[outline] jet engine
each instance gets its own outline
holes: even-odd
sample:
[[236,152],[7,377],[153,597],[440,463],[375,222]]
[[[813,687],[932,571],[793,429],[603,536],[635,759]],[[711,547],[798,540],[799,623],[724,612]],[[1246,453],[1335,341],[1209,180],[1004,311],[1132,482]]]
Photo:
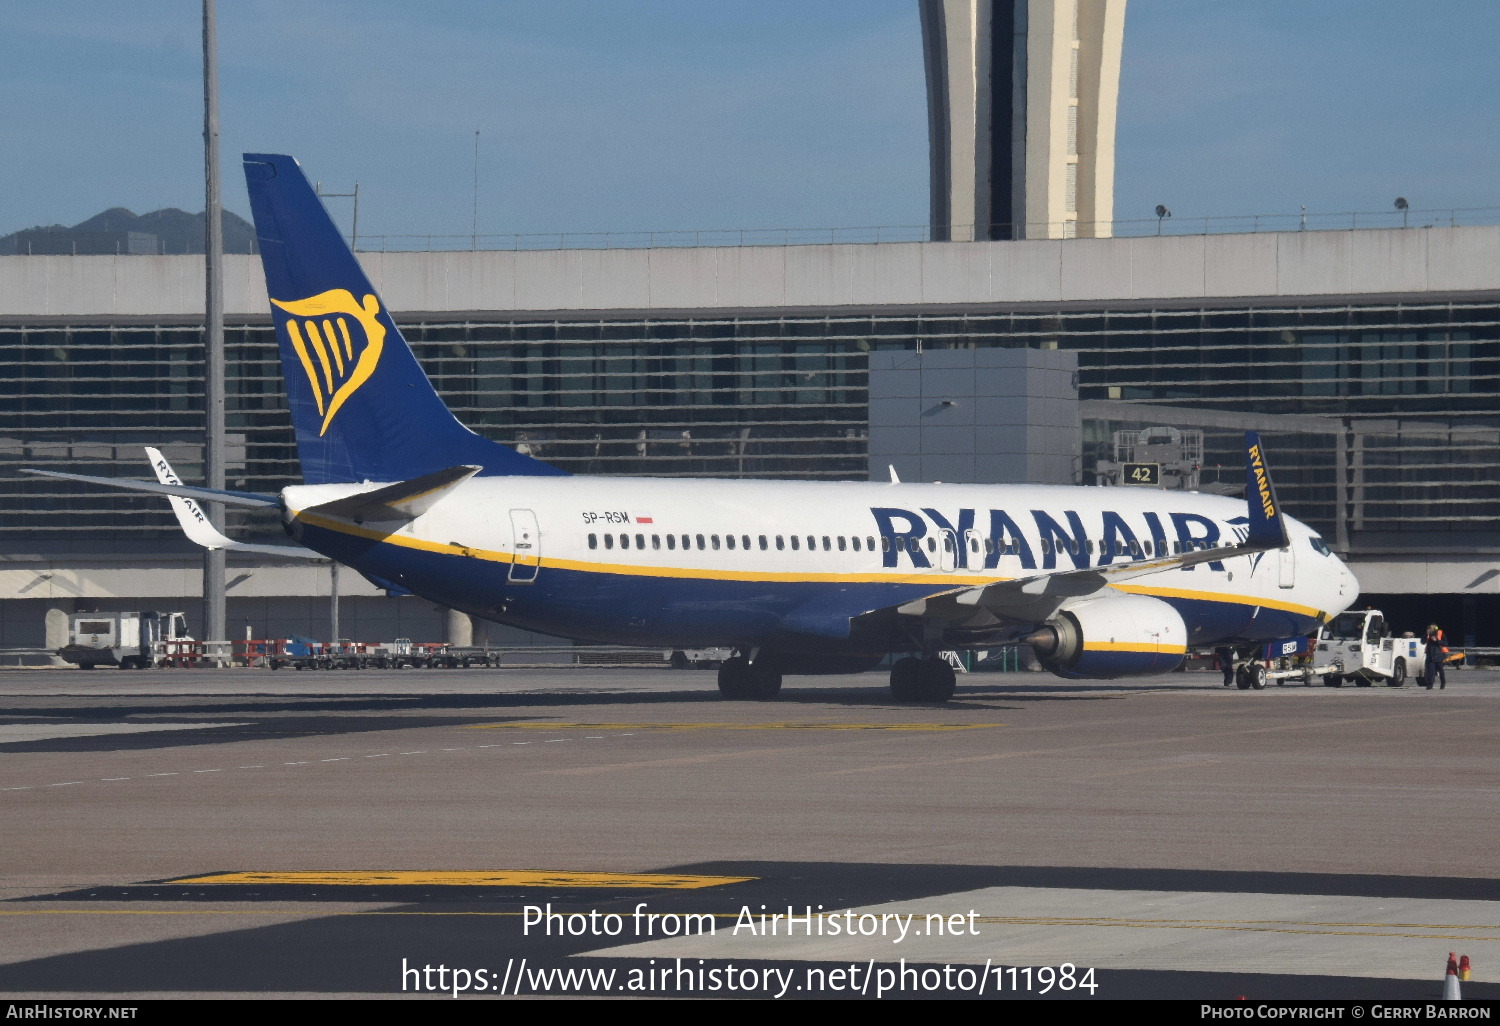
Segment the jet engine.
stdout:
[[1058,676],[1074,679],[1107,679],[1169,672],[1179,667],[1185,658],[1187,631],[1181,615],[1169,604],[1153,597],[1116,593],[1062,609],[1025,640],[1032,645],[1043,665]]

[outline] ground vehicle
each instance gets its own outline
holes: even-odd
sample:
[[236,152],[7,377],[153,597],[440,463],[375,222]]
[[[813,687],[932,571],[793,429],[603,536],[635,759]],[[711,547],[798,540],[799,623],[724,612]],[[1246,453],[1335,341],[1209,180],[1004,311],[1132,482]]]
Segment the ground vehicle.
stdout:
[[720,666],[733,655],[733,650],[728,648],[702,648],[704,649],[670,650],[663,653],[670,667],[674,669],[686,669],[692,667],[704,667],[711,668]]
[[184,612],[101,612],[75,613],[70,623],[69,644],[58,650],[57,655],[87,670],[101,665],[116,666],[122,669],[143,669],[155,663],[160,642],[189,642]]
[[1381,681],[1393,687],[1402,687],[1409,677],[1420,677],[1425,667],[1425,647],[1422,639],[1414,637],[1391,637],[1385,618],[1379,610],[1349,610],[1330,621],[1320,630],[1316,646],[1316,662],[1335,664],[1328,669],[1320,669],[1325,686],[1340,687],[1346,680],[1364,688]]

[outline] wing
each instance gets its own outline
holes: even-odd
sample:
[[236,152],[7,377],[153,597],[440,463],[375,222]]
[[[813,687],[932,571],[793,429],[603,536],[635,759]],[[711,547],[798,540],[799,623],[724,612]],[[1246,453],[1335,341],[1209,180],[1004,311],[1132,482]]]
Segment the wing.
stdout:
[[1240,543],[1196,549],[1170,555],[1144,557],[1097,567],[1056,571],[982,585],[944,589],[897,606],[871,610],[840,609],[835,601],[821,600],[795,610],[783,625],[794,632],[842,638],[852,636],[861,620],[874,620],[894,614],[942,620],[980,634],[1010,625],[1020,631],[1043,621],[1068,600],[1094,595],[1125,581],[1197,565],[1245,556],[1285,547],[1289,540],[1257,432],[1246,433],[1247,536]]

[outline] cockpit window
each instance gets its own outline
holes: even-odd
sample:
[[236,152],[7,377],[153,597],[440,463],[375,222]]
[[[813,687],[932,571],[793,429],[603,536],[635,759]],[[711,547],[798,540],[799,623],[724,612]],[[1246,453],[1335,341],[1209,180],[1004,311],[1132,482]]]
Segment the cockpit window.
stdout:
[[1309,543],[1313,549],[1323,555],[1328,556],[1332,554],[1330,549],[1322,539],[1315,535],[1309,536]]

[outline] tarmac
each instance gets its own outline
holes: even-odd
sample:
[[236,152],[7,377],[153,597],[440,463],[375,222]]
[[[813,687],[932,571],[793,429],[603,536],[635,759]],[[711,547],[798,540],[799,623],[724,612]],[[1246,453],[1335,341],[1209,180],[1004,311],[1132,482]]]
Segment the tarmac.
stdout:
[[1221,688],[1216,674],[1182,673],[1115,683],[1070,682],[1035,673],[966,675],[946,705],[894,703],[880,674],[789,679],[778,702],[726,702],[717,696],[711,671],[559,668],[316,672],[8,670],[0,674],[0,823],[0,991],[8,997],[463,997],[585,995],[713,997],[1294,998],[1436,999],[1449,951],[1469,954],[1476,971],[1465,997],[1500,997],[1500,878],[1499,672],[1454,670],[1447,689],[1272,686],[1261,692]]

